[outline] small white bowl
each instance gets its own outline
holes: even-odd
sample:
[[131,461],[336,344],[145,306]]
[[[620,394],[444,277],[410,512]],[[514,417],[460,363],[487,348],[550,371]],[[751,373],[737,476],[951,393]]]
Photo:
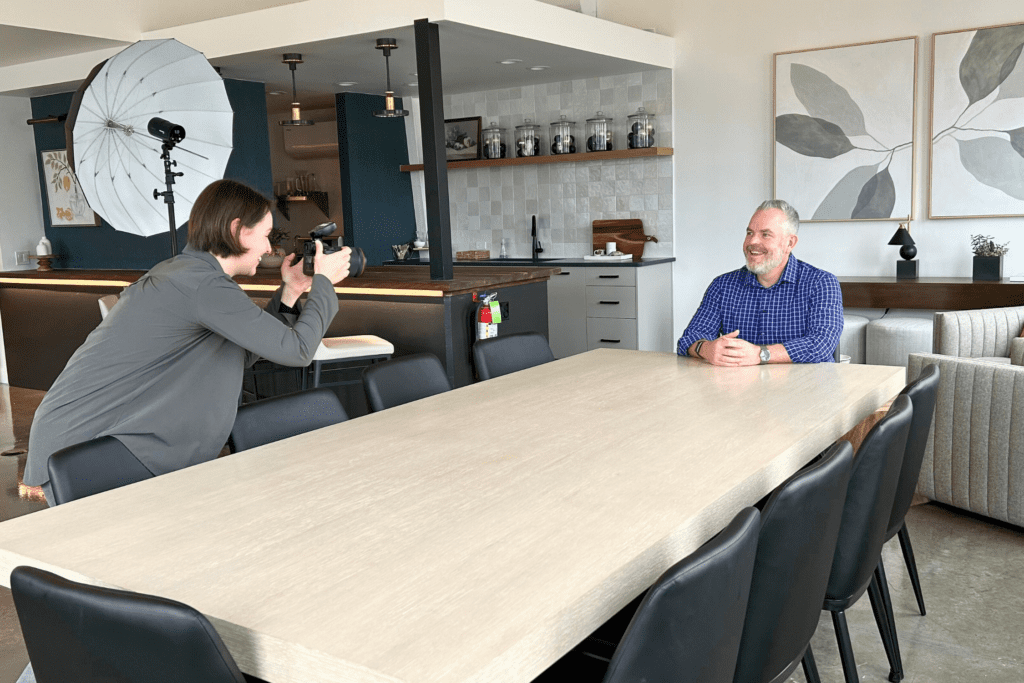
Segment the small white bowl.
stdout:
[[416,249],[422,248],[425,246],[426,242],[421,240],[415,240],[413,243],[414,248],[418,248]]

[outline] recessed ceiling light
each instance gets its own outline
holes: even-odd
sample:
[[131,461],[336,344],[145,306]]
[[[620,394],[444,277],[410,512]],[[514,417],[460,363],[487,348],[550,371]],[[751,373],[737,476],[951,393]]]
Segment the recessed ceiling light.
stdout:
[[338,82],[337,85],[342,87],[346,87],[355,85],[358,83],[356,82]]
[[409,75],[410,75],[414,77],[418,77],[418,73],[412,72],[411,71]]
[[408,83],[407,86],[414,87],[418,87],[418,82],[410,82],[412,83]]
[[512,58],[514,59],[506,59],[499,62],[497,63],[504,65],[513,65],[519,63],[523,62],[522,61],[521,59],[516,59]]
[[273,90],[275,91],[269,91],[268,94],[274,96],[279,96],[288,94],[287,92],[278,90]]
[[533,66],[528,68],[530,69],[528,70],[535,71],[541,71],[545,70],[549,68],[548,66]]

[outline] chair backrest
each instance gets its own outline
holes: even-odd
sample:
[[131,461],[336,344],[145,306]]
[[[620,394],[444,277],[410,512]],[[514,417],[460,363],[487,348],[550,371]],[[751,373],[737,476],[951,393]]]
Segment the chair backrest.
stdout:
[[120,298],[116,295],[107,295],[102,297],[98,300],[98,304],[101,315],[101,319],[105,319],[111,310]]
[[757,555],[734,681],[738,683],[765,683],[775,680],[800,660],[817,626],[827,583],[830,573],[853,460],[853,449],[848,441],[837,441],[822,457],[798,472],[775,490],[762,510]]
[[477,377],[481,380],[491,379],[555,360],[547,340],[543,335],[533,332],[526,332],[476,341],[473,346],[473,351]]
[[933,353],[945,355],[973,357],[1009,357],[1011,340],[1020,335],[1024,324],[1024,306],[940,312],[933,313]]
[[52,454],[47,463],[50,484],[54,498],[54,503],[58,505],[151,478],[155,475],[147,468],[114,436],[105,436],[64,448]]
[[446,372],[439,359],[431,353],[418,353],[394,358],[367,366],[362,373],[363,383],[368,405],[372,412],[377,412],[444,392],[450,391],[452,387]]
[[886,540],[896,534],[902,526],[916,489],[930,430],[934,415],[940,377],[940,372],[936,363],[925,366],[917,379],[905,387],[901,394],[909,396],[913,408],[913,412],[895,497],[886,535]]
[[229,438],[229,446],[232,452],[243,451],[345,421],[349,418],[337,395],[330,388],[319,388],[266,399],[239,406]]
[[869,432],[860,446],[854,461],[824,604],[843,609],[859,596],[867,586],[880,557],[892,508],[913,411],[910,399],[904,395],[898,395],[889,411]]
[[646,594],[614,653],[604,679],[604,683],[622,683],[640,681],[647,683],[732,683],[756,552],[760,514],[752,507],[741,511],[721,533],[665,572]]
[[158,597],[76,583],[34,567],[18,566],[11,573],[11,588],[27,651],[38,683],[67,683],[73,681],[102,681],[112,683],[244,683],[244,678],[220,637],[206,618],[193,608],[181,603]]

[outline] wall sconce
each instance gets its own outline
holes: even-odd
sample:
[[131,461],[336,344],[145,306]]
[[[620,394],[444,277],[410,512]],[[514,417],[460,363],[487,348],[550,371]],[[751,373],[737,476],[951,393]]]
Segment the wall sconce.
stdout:
[[909,218],[906,224],[901,223],[896,232],[887,244],[892,245],[901,245],[900,256],[905,260],[897,261],[897,279],[918,279],[918,261],[914,258],[918,252],[909,230]]
[[385,94],[385,110],[372,111],[374,116],[383,118],[402,117],[407,116],[409,112],[405,110],[400,110],[395,108],[395,101],[394,94],[390,86],[390,81],[389,58],[391,50],[397,49],[397,41],[392,38],[382,38],[376,40],[376,49],[382,50],[386,60],[387,86]]
[[295,73],[297,64],[303,63],[302,55],[298,53],[284,53],[282,63],[288,64],[291,72],[292,84],[291,120],[283,120],[279,121],[279,125],[304,126],[310,126],[315,124],[312,120],[306,120],[302,119],[300,108],[296,93],[296,77]]

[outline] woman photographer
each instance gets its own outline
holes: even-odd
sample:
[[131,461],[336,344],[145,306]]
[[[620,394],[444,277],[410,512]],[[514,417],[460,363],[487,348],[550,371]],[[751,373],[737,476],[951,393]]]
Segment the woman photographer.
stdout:
[[[318,241],[312,277],[302,274],[302,260],[287,257],[281,268],[282,283],[263,310],[256,306],[232,278],[254,274],[262,256],[271,252],[268,236],[273,226],[269,200],[254,190],[230,179],[212,182],[197,198],[189,219],[188,243],[183,253],[159,264],[122,292],[119,302],[70,359],[36,411],[30,435],[25,484],[42,485],[49,504],[53,505],[47,468],[49,455],[62,448],[106,435],[114,436],[156,476],[217,457],[232,427],[245,368],[261,357],[285,366],[307,366],[339,307],[333,286],[348,274],[350,248],[325,256]],[[308,288],[309,294],[303,307],[297,300]]]

